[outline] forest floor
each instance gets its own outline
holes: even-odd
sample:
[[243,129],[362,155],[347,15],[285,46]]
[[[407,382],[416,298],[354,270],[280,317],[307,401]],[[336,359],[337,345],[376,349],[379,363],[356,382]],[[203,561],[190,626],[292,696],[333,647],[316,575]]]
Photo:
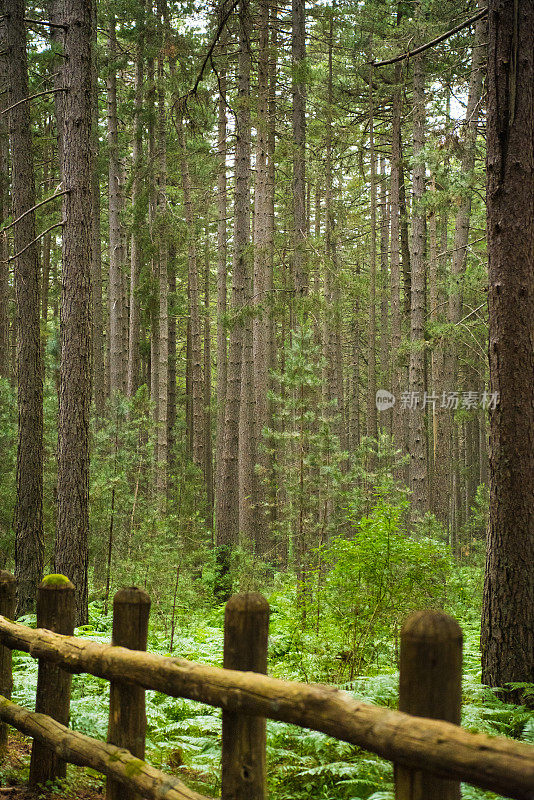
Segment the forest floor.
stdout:
[[0,774],[0,800],[45,800],[101,800],[105,790],[103,778],[99,779],[77,767],[69,767],[69,771],[75,768],[80,780],[76,782],[76,787],[72,776],[66,781],[51,787],[35,790],[18,783],[20,777],[29,766],[31,751],[31,739],[17,732],[10,729],[8,744],[7,756]]

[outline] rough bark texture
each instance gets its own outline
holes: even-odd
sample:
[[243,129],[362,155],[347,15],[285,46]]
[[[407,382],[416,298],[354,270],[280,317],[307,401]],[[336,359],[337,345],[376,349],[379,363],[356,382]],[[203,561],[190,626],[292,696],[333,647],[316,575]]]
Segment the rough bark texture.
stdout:
[[[471,733],[450,723],[411,716],[405,713],[359,702],[344,692],[328,686],[317,686],[280,680],[257,674],[219,668],[164,656],[142,653],[72,637],[63,637],[42,629],[34,630],[0,617],[0,634],[4,645],[56,662],[73,672],[85,672],[112,680],[121,680],[126,673],[133,683],[177,697],[184,697],[220,707],[224,710],[265,717],[317,730],[376,753],[385,758],[412,768],[431,771],[444,777],[461,779],[480,787],[519,800],[531,800],[534,781],[534,749],[532,745],[504,738]],[[0,708],[0,718],[6,719],[5,706]]]
[[121,218],[123,200],[121,183],[122,167],[119,160],[118,137],[116,60],[117,56],[116,23],[113,14],[109,24],[108,42],[109,72],[107,83],[107,114],[109,165],[109,367],[110,371],[109,382],[111,395],[117,392],[123,392],[125,387],[125,362],[123,348],[123,318],[124,312],[122,286],[122,274],[125,260],[124,241]]
[[[241,442],[240,409],[244,332],[244,321],[240,315],[247,301],[248,268],[247,264],[250,229],[250,125],[249,92],[250,70],[249,29],[250,21],[248,0],[242,0],[239,7],[240,31],[236,128],[234,226],[233,278],[232,293],[232,310],[234,314],[230,333],[225,412],[225,434],[224,439],[221,489],[219,501],[217,532],[218,558],[221,576],[226,575],[229,567],[229,555],[232,548],[238,541],[240,518],[240,502],[245,492],[243,481],[246,473],[241,463],[241,482],[240,480]],[[220,582],[221,598],[228,599],[229,588],[224,579]]]
[[192,412],[192,450],[193,460],[196,465],[204,469],[205,449],[204,394],[202,371],[202,339],[200,309],[199,272],[195,238],[197,233],[195,224],[192,197],[191,183],[183,122],[181,121],[179,127],[180,160],[186,222],[188,231],[187,237],[188,255],[188,290],[190,334],[190,365],[192,384],[191,390]]
[[[0,614],[10,618],[14,617],[16,609],[16,580],[13,574],[0,569]],[[6,647],[0,645],[0,694],[10,700],[13,686],[12,669],[12,650]],[[5,755],[8,742],[8,728],[6,724],[0,724],[0,758]]]
[[367,435],[376,439],[378,435],[378,425],[376,401],[376,392],[377,388],[376,377],[376,245],[377,223],[377,197],[376,156],[374,142],[374,117],[373,94],[373,80],[371,76],[369,87],[369,150],[370,172],[370,226],[369,265],[369,323],[368,346],[367,427]]
[[130,398],[134,396],[139,384],[139,347],[140,325],[140,307],[138,293],[138,286],[141,268],[141,228],[143,216],[143,211],[141,207],[141,192],[142,188],[141,173],[143,158],[143,117],[144,50],[145,34],[145,3],[142,4],[136,24],[137,33],[135,79],[134,134],[132,152],[132,207],[133,223],[131,235],[131,254],[129,318],[129,336],[127,382],[127,394]]
[[66,88],[65,101],[63,173],[66,193],[63,204],[63,265],[61,303],[61,362],[58,428],[58,508],[55,550],[55,569],[74,583],[76,590],[76,624],[84,624],[87,620],[87,584],[89,516],[88,511],[89,477],[89,415],[91,392],[91,363],[92,343],[91,310],[92,180],[91,114],[91,3],[86,0],[66,0],[64,7],[64,20],[67,26],[65,41],[66,68],[64,74]]
[[396,399],[392,416],[392,434],[397,447],[404,449],[405,441],[405,433],[404,416],[401,408],[400,397],[402,389],[403,369],[400,350],[402,335],[401,297],[400,226],[400,192],[401,140],[402,89],[400,85],[401,67],[399,63],[395,69],[395,88],[392,107],[390,185],[391,215],[390,283],[391,347],[391,391]]
[[307,290],[308,283],[306,257],[305,159],[306,137],[306,83],[304,74],[306,53],[305,0],[292,0],[292,34],[291,47],[292,69],[292,121],[293,143],[293,251],[292,265],[293,269],[293,283],[296,294],[304,294]]
[[[37,586],[42,576],[44,551],[43,524],[43,397],[40,328],[40,271],[34,212],[24,216],[14,227],[14,254],[24,251],[15,259],[14,276],[16,305],[18,408],[17,488],[15,515],[15,574],[17,579],[18,597],[17,614],[22,615],[34,607]],[[36,204],[29,102],[22,102],[8,112],[12,162],[12,210],[14,220]],[[23,0],[16,0],[1,7],[5,14],[7,57],[8,99],[11,107],[29,95],[28,82]]]
[[[273,261],[272,238],[270,227],[270,197],[274,189],[269,180],[269,161],[273,155],[269,150],[269,16],[270,0],[262,0],[259,11],[258,96],[256,130],[256,179],[254,195],[254,265],[252,303],[255,310],[253,321],[254,439],[254,457],[266,477],[271,462],[264,448],[262,449],[262,430],[269,425],[269,405],[267,396],[270,386],[269,373],[272,357],[272,313]],[[252,511],[255,548],[260,555],[268,549],[269,536],[266,517],[261,507],[263,489],[258,473],[254,471],[253,480]]]
[[534,466],[534,245],[534,6],[533,2],[515,3],[511,0],[492,0],[489,4],[487,201],[488,227],[490,340],[489,345],[491,391],[499,393],[499,403],[490,418],[490,519],[485,579],[482,628],[482,681],[493,686],[504,686],[508,681],[534,682]]
[[425,164],[422,152],[424,143],[425,107],[424,78],[422,56],[416,56],[413,60],[413,154],[414,158],[413,177],[413,203],[411,249],[411,305],[409,390],[412,397],[417,397],[418,401],[409,411],[409,452],[410,456],[409,487],[412,493],[411,502],[411,519],[414,523],[423,516],[428,509],[427,478],[428,467],[425,416],[423,401],[425,387],[424,366],[425,278],[425,212],[422,203],[425,187]]
[[97,159],[99,146],[98,117],[98,70],[96,44],[97,32],[97,7],[93,3],[93,31],[92,46],[93,50],[92,73],[92,95],[91,99],[93,164],[92,186],[93,198],[92,251],[92,265],[91,269],[92,281],[93,309],[93,337],[92,360],[93,390],[94,405],[97,417],[103,417],[106,392],[106,375],[104,349],[104,320],[102,274],[101,231],[101,218],[100,213],[101,205],[99,172]]
[[[9,310],[9,294],[10,296],[8,257],[8,242],[7,233],[3,232],[0,235],[0,378],[9,379],[10,375]],[[8,130],[6,114],[0,113],[0,223],[4,224],[10,212],[8,195],[9,187],[9,176],[8,155],[9,149]],[[0,81],[1,85],[7,85],[7,25],[0,25]],[[9,102],[7,92],[0,95],[0,111],[7,107]]]
[[227,192],[226,155],[227,150],[226,129],[226,68],[220,68],[219,77],[219,85],[220,97],[218,105],[218,171],[217,194],[217,360],[217,413],[216,436],[215,518],[218,527],[223,488],[223,452],[225,428],[225,415],[227,372],[227,336],[226,323],[227,301]]
[[165,509],[167,498],[168,448],[167,427],[168,405],[168,337],[169,333],[168,316],[168,247],[167,224],[167,161],[166,118],[164,76],[165,34],[163,19],[165,13],[164,2],[158,2],[157,10],[160,41],[157,70],[158,76],[158,86],[157,90],[158,102],[157,136],[158,144],[158,168],[157,191],[158,228],[159,319],[158,344],[158,414],[156,476],[156,484],[161,510]]

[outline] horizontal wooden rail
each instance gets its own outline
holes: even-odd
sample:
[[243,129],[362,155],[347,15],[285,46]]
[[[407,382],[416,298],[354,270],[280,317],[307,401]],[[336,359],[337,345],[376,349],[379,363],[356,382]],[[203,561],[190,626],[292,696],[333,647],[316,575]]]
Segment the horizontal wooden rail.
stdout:
[[451,779],[461,780],[516,800],[534,800],[534,746],[504,738],[471,733],[451,723],[422,718],[356,701],[347,693],[331,687],[284,681],[253,673],[230,670],[89,641],[70,636],[62,636],[43,629],[33,630],[0,616],[0,640],[4,646],[30,653],[33,657],[53,662],[74,673],[83,672],[111,680],[125,680],[176,697],[183,697],[220,707],[224,710],[265,717],[313,729],[364,748],[396,763]]
[[47,715],[27,711],[4,697],[0,696],[0,719],[50,748],[61,758],[76,765],[90,767],[120,782],[120,784],[140,793],[148,800],[190,800],[208,800],[208,798],[191,790],[181,781],[154,768],[141,759],[136,758],[127,750],[97,740],[69,729]]

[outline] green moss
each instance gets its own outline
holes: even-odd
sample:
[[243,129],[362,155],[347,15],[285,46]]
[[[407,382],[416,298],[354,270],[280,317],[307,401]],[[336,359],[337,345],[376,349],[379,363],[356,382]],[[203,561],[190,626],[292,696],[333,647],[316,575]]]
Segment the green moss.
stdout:
[[135,759],[125,764],[125,772],[128,777],[133,777],[141,773],[145,765],[145,762],[139,759]]
[[59,574],[52,574],[44,577],[41,585],[44,587],[52,587],[56,588],[70,584],[70,580],[66,576]]

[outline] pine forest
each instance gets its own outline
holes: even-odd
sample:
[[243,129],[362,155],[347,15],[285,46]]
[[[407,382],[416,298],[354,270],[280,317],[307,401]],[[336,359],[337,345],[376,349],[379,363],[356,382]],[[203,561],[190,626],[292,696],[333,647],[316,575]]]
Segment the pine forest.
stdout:
[[[458,620],[464,637],[463,728],[534,742],[534,1],[528,0],[175,0],[0,0],[0,568],[16,576],[16,620],[35,629],[37,588],[45,575],[65,575],[74,585],[76,635],[102,642],[111,638],[113,597],[121,587],[141,587],[152,600],[148,651],[222,666],[224,605],[235,593],[260,592],[270,604],[269,675],[287,680],[334,685],[365,701],[397,708],[400,631],[409,614],[437,608]],[[356,746],[281,722],[267,722],[267,783],[270,800],[392,800],[424,796],[395,794],[392,764]],[[205,795],[220,796],[220,710],[147,692],[147,759]],[[72,678],[70,728],[105,740],[108,688],[101,678],[79,675]],[[0,780],[22,799],[29,761],[22,735],[12,733]],[[28,653],[13,653],[13,700],[33,711],[37,665]],[[103,791],[96,771],[68,775],[49,785],[52,797],[89,799]],[[462,783],[462,797],[474,800],[499,796]]]

